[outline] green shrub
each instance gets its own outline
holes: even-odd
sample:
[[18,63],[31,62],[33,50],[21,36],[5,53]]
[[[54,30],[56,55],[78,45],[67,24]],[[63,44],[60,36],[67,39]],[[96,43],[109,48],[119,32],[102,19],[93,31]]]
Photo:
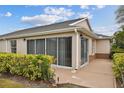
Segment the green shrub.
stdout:
[[116,77],[117,78],[121,78],[121,71],[123,74],[124,70],[124,53],[115,53],[113,56],[113,70]]
[[124,53],[124,49],[117,47],[117,45],[113,44],[111,48],[110,58],[113,58],[113,55],[116,53]]
[[9,54],[5,53],[0,53],[0,70],[1,74],[3,72],[10,72],[11,74],[20,75],[28,78],[32,80],[40,79],[44,80],[48,80],[53,78],[54,74],[54,72],[51,67],[51,65],[54,61],[54,57],[47,55],[27,55],[15,54],[7,53]]

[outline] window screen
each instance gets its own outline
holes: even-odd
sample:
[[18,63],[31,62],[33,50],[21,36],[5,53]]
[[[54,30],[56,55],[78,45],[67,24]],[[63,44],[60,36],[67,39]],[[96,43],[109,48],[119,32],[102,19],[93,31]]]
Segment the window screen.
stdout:
[[45,39],[39,39],[37,40],[36,41],[36,54],[45,54]]
[[12,53],[16,53],[16,40],[12,40],[10,41],[11,43],[11,51]]
[[35,54],[35,40],[27,40],[27,54]]
[[55,65],[57,62],[57,38],[47,38],[46,41],[46,54],[54,56],[56,58]]

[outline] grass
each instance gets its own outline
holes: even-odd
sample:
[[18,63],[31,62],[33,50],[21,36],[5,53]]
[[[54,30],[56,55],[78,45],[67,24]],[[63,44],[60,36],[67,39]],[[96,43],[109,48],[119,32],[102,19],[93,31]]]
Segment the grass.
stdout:
[[24,88],[25,86],[24,85],[14,81],[7,79],[0,79],[0,88]]

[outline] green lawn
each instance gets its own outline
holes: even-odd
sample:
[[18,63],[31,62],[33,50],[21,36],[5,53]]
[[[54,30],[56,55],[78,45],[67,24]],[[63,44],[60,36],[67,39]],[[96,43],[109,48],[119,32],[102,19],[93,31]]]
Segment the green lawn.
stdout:
[[0,88],[24,88],[25,86],[24,85],[14,81],[7,79],[0,79]]

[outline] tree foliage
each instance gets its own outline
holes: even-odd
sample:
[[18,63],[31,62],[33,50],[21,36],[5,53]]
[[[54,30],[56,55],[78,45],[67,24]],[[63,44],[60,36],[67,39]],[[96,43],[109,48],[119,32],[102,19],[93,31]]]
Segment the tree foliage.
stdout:
[[116,12],[116,20],[118,24],[120,24],[121,27],[124,27],[124,5],[123,5],[119,6],[119,7]]
[[124,50],[124,30],[120,31],[115,33],[117,34],[114,35],[115,45],[119,48],[123,48]]

